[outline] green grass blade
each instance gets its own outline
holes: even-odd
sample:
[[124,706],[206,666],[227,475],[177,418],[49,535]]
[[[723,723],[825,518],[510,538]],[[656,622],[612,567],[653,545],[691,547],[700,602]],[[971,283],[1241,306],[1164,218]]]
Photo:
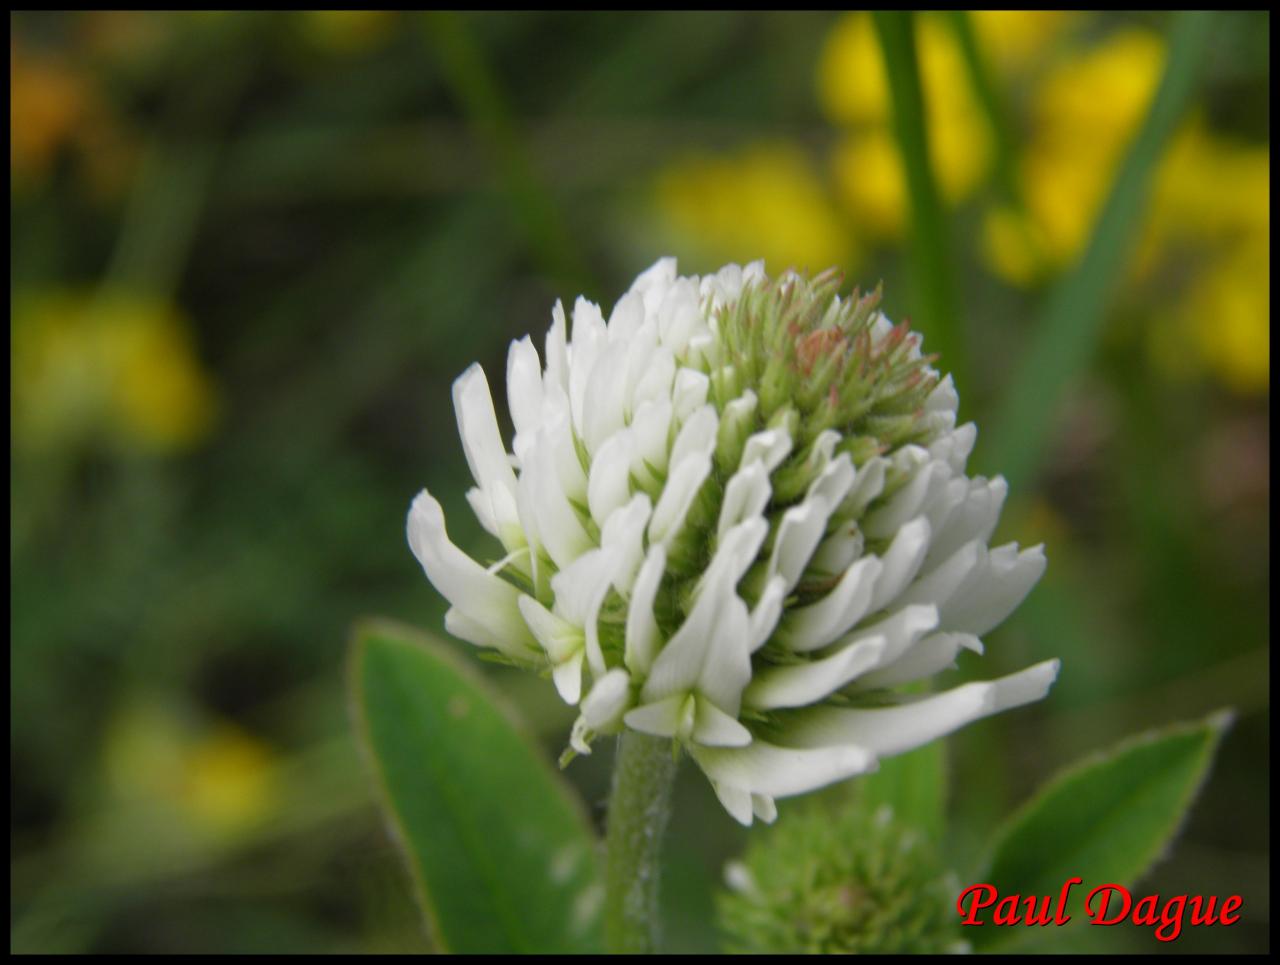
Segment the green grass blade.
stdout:
[[967,385],[966,364],[954,266],[950,257],[946,218],[930,162],[925,112],[914,32],[914,15],[907,11],[875,12],[874,22],[881,43],[892,100],[894,126],[903,161],[910,202],[911,223],[910,258],[913,302],[918,315],[913,326],[925,335],[925,351],[939,353],[942,370],[952,372],[959,386]]
[[1025,357],[1018,365],[993,426],[988,463],[1004,474],[1015,491],[1035,473],[1050,437],[1049,429],[1058,403],[1071,380],[1087,365],[1105,320],[1108,300],[1123,273],[1153,172],[1165,146],[1192,97],[1212,32],[1214,13],[1187,10],[1174,15],[1167,66],[1150,109],[1110,191],[1083,258],[1052,293]]
[[1005,201],[1017,208],[1022,204],[1016,169],[1016,151],[1006,109],[977,39],[969,12],[962,10],[952,10],[947,15],[964,59],[970,83],[988,121],[995,148],[995,173],[997,185]]

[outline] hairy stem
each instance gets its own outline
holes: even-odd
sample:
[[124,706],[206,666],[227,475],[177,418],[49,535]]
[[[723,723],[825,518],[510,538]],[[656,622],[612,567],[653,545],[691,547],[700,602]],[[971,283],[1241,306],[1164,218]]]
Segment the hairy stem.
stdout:
[[614,953],[651,953],[657,950],[658,938],[658,891],[662,842],[670,812],[671,791],[677,766],[671,741],[626,730],[619,739],[607,816],[606,841],[607,851],[605,925],[607,947]]

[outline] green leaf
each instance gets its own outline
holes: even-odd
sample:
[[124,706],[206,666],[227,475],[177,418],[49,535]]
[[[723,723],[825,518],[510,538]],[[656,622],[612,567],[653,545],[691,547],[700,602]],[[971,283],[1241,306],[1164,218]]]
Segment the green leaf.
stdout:
[[596,842],[583,809],[477,673],[439,642],[391,622],[375,621],[356,627],[350,676],[355,725],[378,785],[394,836],[404,851],[433,941],[439,950],[462,953],[571,953],[600,949],[599,912],[602,897]]
[[1167,142],[1191,100],[1213,31],[1215,14],[1207,11],[1182,11],[1173,16],[1167,66],[1151,106],[1117,176],[1080,262],[1052,293],[1028,351],[1019,364],[990,434],[990,465],[998,467],[1015,491],[1035,472],[1054,435],[1047,431],[1065,389],[1087,364],[1101,332],[1111,294],[1123,275],[1134,235],[1139,227],[1149,182]]
[[[1231,712],[1220,711],[1202,721],[1172,725],[1125,741],[1106,752],[1085,759],[1054,778],[1008,821],[998,836],[988,872],[977,880],[995,885],[1000,895],[1056,896],[1070,877],[1082,877],[1081,893],[1106,882],[1130,887],[1167,851],[1206,776],[1221,737],[1231,720]],[[973,928],[969,937],[978,947],[1011,938],[1010,929]]]
[[911,752],[881,760],[878,770],[857,780],[857,788],[862,800],[872,806],[888,804],[900,821],[926,832],[935,844],[942,840],[946,805],[946,772],[945,741],[935,741]]

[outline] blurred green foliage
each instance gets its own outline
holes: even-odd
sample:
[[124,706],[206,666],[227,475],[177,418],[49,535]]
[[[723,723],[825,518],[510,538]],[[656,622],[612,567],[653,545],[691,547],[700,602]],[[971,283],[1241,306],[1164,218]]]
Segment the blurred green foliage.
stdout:
[[[677,254],[685,271],[765,255],[769,267],[845,265],[849,287],[883,279],[891,318],[936,302],[908,289],[906,192],[880,65],[866,15],[697,13],[416,15],[334,11],[310,13],[24,13],[11,17],[11,948],[26,951],[421,951],[426,945],[403,869],[384,832],[350,733],[341,666],[350,624],[373,612],[439,630],[443,609],[404,545],[403,522],[411,496],[425,483],[463,520],[464,469],[449,384],[473,360],[501,373],[509,340],[546,329],[552,300],[583,293],[608,305],[658,254]],[[1127,227],[1137,241],[1103,307],[1096,342],[1070,373],[1035,355],[1064,394],[1038,430],[1045,458],[1012,494],[1002,534],[1048,545],[1049,573],[1015,618],[988,641],[987,677],[1059,655],[1064,669],[1050,700],[953,738],[948,862],[972,867],[996,823],[1060,765],[1123,734],[1233,705],[1240,714],[1178,847],[1142,886],[1150,891],[1244,895],[1241,924],[1159,946],[1145,929],[1102,929],[1088,938],[1111,950],[1258,951],[1269,947],[1269,66],[1266,13],[1216,16],[1191,101]],[[924,122],[946,224],[967,365],[961,415],[989,427],[1038,332],[1047,293],[1076,263],[1165,65],[1171,18],[1150,13],[1005,20],[915,17]],[[712,889],[745,840],[694,774],[678,785],[663,896],[670,949],[714,949]],[[535,727],[549,760],[562,750],[572,716],[543,681],[486,667]],[[567,770],[599,821],[610,761],[600,752]],[[453,537],[469,549],[483,536],[476,526]]]

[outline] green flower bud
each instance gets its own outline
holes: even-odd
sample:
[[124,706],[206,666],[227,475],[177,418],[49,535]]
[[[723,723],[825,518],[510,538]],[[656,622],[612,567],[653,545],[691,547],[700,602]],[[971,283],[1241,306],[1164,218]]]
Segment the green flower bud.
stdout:
[[966,951],[952,906],[958,887],[953,874],[944,874],[924,833],[895,819],[888,807],[870,808],[846,792],[835,796],[813,796],[780,818],[774,826],[755,834],[743,861],[731,863],[726,870],[727,890],[717,896],[717,908],[727,950],[738,953],[936,953]]

